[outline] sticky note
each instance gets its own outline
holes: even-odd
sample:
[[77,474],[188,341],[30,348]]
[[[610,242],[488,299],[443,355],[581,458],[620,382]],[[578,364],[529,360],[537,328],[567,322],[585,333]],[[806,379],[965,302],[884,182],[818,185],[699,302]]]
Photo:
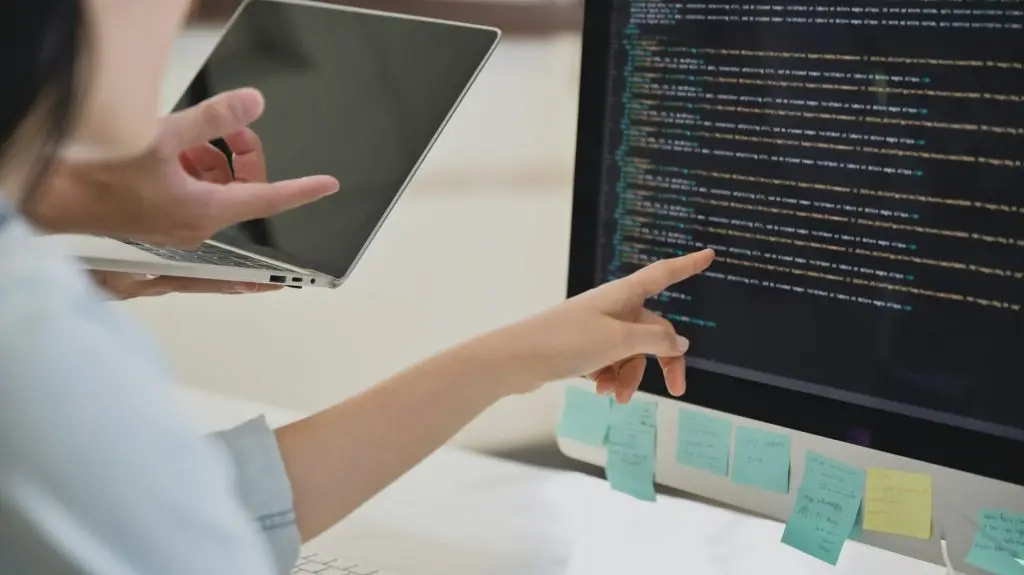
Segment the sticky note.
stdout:
[[562,437],[573,439],[592,446],[602,446],[610,423],[612,399],[581,388],[571,386],[567,388],[563,410],[557,430],[557,434]]
[[654,486],[654,455],[625,449],[610,447],[608,451],[608,457],[606,465],[606,475],[612,489],[627,494],[644,501],[656,501]]
[[654,481],[656,457],[656,428],[638,425],[627,427],[610,427],[606,441],[607,449],[606,476],[612,489],[645,501],[655,501]]
[[612,489],[645,501],[655,501],[654,479],[656,462],[657,403],[635,399],[626,404],[612,403],[609,428],[605,440],[607,448],[606,476]]
[[793,510],[785,528],[782,539],[783,543],[832,565],[836,564],[845,542],[853,530],[857,514],[863,498],[865,475],[865,470],[850,466],[817,453],[809,451],[806,456],[804,472],[797,492]]
[[655,453],[656,449],[656,431],[652,428],[639,426],[627,427],[616,427],[609,428],[605,443],[610,448],[617,448],[645,453]]
[[790,481],[790,459],[791,443],[788,435],[742,426],[736,428],[733,462],[732,480],[736,483],[785,494],[789,493]]
[[704,470],[722,476],[728,475],[732,425],[730,421],[720,417],[691,410],[679,410],[676,459],[679,464]]
[[984,509],[979,512],[978,522],[972,546],[965,560],[968,564],[996,575],[1024,575],[1024,514],[1011,513],[993,509]]
[[869,468],[866,473],[866,479],[863,506],[863,530],[926,539],[930,539],[932,534],[932,479],[930,475],[889,469]]
[[657,423],[657,405],[655,402],[636,399],[632,399],[629,403],[623,404],[612,402],[610,425],[615,427],[624,426],[633,426],[656,427]]

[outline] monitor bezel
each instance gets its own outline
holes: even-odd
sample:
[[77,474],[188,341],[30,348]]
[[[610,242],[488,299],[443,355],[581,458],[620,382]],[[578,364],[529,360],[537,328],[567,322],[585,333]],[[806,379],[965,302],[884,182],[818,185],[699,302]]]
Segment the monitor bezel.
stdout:
[[[688,391],[679,401],[795,430],[1018,485],[1024,487],[1024,465],[1014,464],[1024,460],[1024,442],[965,429],[728,376],[690,367],[687,372]],[[596,286],[598,267],[598,234],[600,222],[600,196],[604,175],[604,160],[607,154],[604,128],[609,109],[607,97],[609,82],[614,2],[585,2],[582,38],[582,51],[568,278],[568,297],[575,296]],[[640,387],[642,391],[668,398],[657,363],[650,363]]]

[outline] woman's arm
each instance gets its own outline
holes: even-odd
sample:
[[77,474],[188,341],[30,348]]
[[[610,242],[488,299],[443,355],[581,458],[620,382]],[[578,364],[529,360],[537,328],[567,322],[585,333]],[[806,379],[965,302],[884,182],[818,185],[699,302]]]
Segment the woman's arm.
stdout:
[[619,401],[627,402],[640,383],[647,355],[658,356],[671,394],[680,395],[684,392],[683,355],[689,345],[666,320],[642,308],[645,299],[706,268],[712,262],[713,252],[707,251],[657,263],[627,277],[578,296],[538,316],[488,334],[429,359],[346,402],[278,430],[276,436],[292,486],[297,526],[305,541],[335,524],[451,438],[454,434],[502,396],[529,392],[545,382],[588,373],[596,381],[599,391],[615,394]]
[[526,388],[531,376],[492,346],[492,335],[434,357],[338,405],[277,430],[276,434],[293,490],[295,515],[303,540],[309,540],[339,521],[442,445],[480,413],[512,390]]

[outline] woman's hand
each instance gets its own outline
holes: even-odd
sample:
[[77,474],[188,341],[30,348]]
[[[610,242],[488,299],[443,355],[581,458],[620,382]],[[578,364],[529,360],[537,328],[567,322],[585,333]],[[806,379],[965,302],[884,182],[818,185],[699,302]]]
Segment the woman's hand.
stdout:
[[[254,91],[241,90],[223,94],[189,110],[168,116],[162,136],[183,143],[203,133],[212,134],[225,129],[224,139],[232,153],[232,164],[219,149],[204,141],[173,154],[168,153],[165,161],[155,151],[144,157],[108,165],[63,165],[57,176],[78,184],[61,189],[63,193],[43,197],[36,205],[38,214],[58,214],[89,198],[89,194],[105,188],[110,196],[96,207],[110,206],[115,214],[105,225],[101,219],[92,224],[115,226],[119,219],[126,219],[136,226],[152,224],[148,231],[139,230],[131,237],[168,245],[198,243],[216,231],[218,225],[233,224],[234,212],[205,213],[187,226],[180,221],[192,210],[201,209],[198,195],[189,201],[191,194],[235,194],[234,209],[241,209],[243,204],[237,194],[247,193],[246,185],[267,185],[267,169],[262,143],[256,133],[243,125],[259,114],[262,101]],[[158,277],[118,272],[92,271],[94,282],[119,300],[179,293],[235,294],[277,291],[282,286],[169,276]],[[333,184],[329,178],[312,178],[289,183],[283,188],[266,188],[266,194],[275,189],[282,194],[274,201],[295,202],[329,189]],[[166,222],[158,219],[173,205],[180,213],[169,212]],[[181,145],[164,143],[170,151],[177,150]],[[150,186],[146,177],[147,171],[156,178]],[[88,185],[103,182],[102,186]]]
[[646,356],[658,357],[669,392],[679,397],[685,390],[684,358],[690,342],[678,335],[669,321],[644,308],[644,301],[671,286],[703,271],[711,264],[715,254],[709,249],[685,256],[656,262],[628,276],[583,293],[544,313],[481,338],[481,353],[504,353],[531,373],[523,381],[530,381],[534,385],[521,391],[528,391],[545,382],[583,375],[595,380],[598,393],[613,393],[619,402],[627,402],[639,386],[647,362]]
[[208,279],[167,276],[150,276],[120,272],[92,271],[92,276],[96,284],[119,300],[166,295],[172,293],[239,294],[250,293],[261,293],[280,290],[282,286],[267,284],[232,282]]
[[688,346],[669,322],[643,308],[644,300],[706,269],[715,255],[708,250],[675,259],[657,262],[629,276],[583,293],[540,315],[477,338],[425,360],[331,408],[275,431],[293,489],[296,519],[304,541],[316,536],[358,507],[445,442],[487,408],[507,395],[528,392],[549,381],[590,374],[603,392],[614,392],[619,402],[628,401],[640,382],[647,354],[659,357],[671,392],[678,395],[684,391],[683,356]]
[[[52,177],[39,193],[24,199],[23,212],[41,228],[50,232],[96,235],[172,246],[193,247],[219,231],[243,221],[266,217],[316,200],[338,190],[338,181],[323,175],[268,183],[264,155],[259,139],[247,126],[261,116],[265,103],[260,93],[252,89],[241,89],[217,95],[195,106],[167,116],[153,148],[138,157],[110,162],[66,162],[59,164]],[[235,173],[231,173],[226,156],[207,141],[223,137],[233,152]]]

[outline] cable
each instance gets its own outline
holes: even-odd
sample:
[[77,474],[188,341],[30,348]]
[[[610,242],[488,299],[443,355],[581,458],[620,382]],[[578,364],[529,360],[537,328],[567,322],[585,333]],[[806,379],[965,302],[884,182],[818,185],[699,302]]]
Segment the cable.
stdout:
[[947,542],[944,536],[940,536],[940,544],[942,557],[946,568],[946,575],[958,575],[954,567],[953,566],[949,555]]

